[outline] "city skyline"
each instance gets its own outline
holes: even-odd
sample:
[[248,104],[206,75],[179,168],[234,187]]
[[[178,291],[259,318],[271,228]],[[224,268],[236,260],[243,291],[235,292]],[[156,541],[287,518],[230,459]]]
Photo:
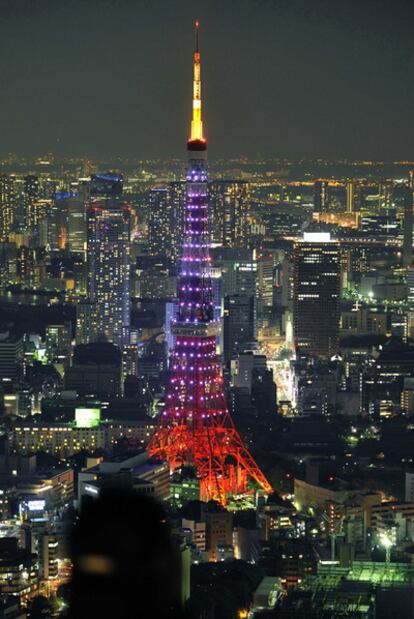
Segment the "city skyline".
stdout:
[[[3,119],[17,119],[24,108],[31,112],[27,131],[0,141],[0,615],[22,619],[66,617],[229,619],[351,617],[355,619],[413,619],[414,569],[414,164],[403,150],[411,141],[412,120],[396,114],[411,103],[398,87],[412,48],[387,2],[369,0],[356,7],[320,0],[224,1],[219,16],[216,0],[204,4],[197,18],[185,0],[167,6],[136,0],[21,1],[17,7],[0,0],[16,51],[42,40],[30,57],[28,81],[19,72],[0,102]],[[255,149],[269,147],[356,149],[359,161],[244,156],[245,145]],[[42,158],[1,155],[9,140],[30,150],[37,135],[46,144],[57,128],[61,137],[54,149],[35,145]],[[328,71],[344,53],[342,35],[349,30],[354,64],[345,71]],[[65,151],[71,144],[81,149],[92,143],[97,155],[70,157]],[[391,162],[375,161],[363,154],[371,147],[388,153]],[[70,89],[58,89],[54,67],[63,78],[74,75]],[[140,158],[139,148],[160,152],[156,159]],[[276,19],[281,35],[269,46]],[[388,52],[393,79],[381,61]],[[24,88],[28,95],[19,101],[13,88]],[[130,53],[145,50],[137,65]],[[379,65],[366,70],[373,52]],[[399,50],[405,50],[404,63],[395,63]],[[116,144],[132,153],[115,155]],[[10,101],[15,107],[11,116],[4,112]],[[186,72],[193,49],[193,73]],[[319,55],[331,40],[330,55]],[[213,166],[206,154],[213,145]]]
[[46,0],[37,6],[24,0],[18,5],[4,1],[1,63],[8,94],[0,101],[0,113],[4,120],[0,156],[13,151],[25,156],[49,151],[61,156],[109,156],[174,157],[184,155],[183,135],[188,106],[178,95],[186,89],[191,70],[184,51],[191,43],[190,25],[198,17],[212,45],[206,52],[206,119],[212,144],[212,158],[240,155],[255,156],[397,159],[409,159],[412,139],[410,118],[414,89],[408,77],[414,51],[409,29],[413,6],[403,0],[391,5],[367,0],[356,7],[319,0],[310,7],[302,0],[291,2],[210,2],[207,6],[193,7],[188,1],[176,4],[96,0],[86,4],[73,0],[57,5]]

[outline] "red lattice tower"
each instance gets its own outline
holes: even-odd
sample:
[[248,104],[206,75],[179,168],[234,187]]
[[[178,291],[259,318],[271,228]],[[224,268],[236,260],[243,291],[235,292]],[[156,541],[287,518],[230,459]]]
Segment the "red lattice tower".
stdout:
[[206,149],[207,144],[203,134],[201,111],[200,55],[198,48],[198,23],[196,23],[196,48],[194,56],[193,115],[191,126],[191,136],[187,144],[189,155],[186,183],[186,203],[182,263],[178,286],[179,309],[173,327],[176,342],[171,361],[169,383],[166,392],[166,403],[157,430],[151,439],[149,449],[151,456],[168,461],[173,470],[190,463],[195,467],[201,484],[201,500],[215,499],[224,504],[229,494],[246,492],[248,477],[252,478],[268,493],[272,492],[272,488],[245,446],[233,423],[226,406],[221,368],[216,352],[216,340],[219,330],[219,323],[214,320],[209,243]]

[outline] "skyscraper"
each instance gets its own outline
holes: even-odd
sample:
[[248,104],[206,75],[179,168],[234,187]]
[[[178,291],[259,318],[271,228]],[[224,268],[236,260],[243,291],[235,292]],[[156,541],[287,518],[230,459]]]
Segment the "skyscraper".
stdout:
[[411,265],[413,257],[413,250],[412,252],[413,244],[413,190],[409,185],[402,187],[402,196],[404,212],[403,227],[403,239],[402,262],[404,267]]
[[349,213],[353,213],[355,210],[355,186],[354,181],[350,180],[349,180],[346,185],[346,211]]
[[15,199],[14,176],[6,174],[1,174],[0,177],[0,241],[4,241],[7,240],[10,233],[14,218]]
[[329,190],[328,181],[324,180],[317,180],[314,184],[314,212],[324,212],[328,210],[329,204]]
[[203,500],[214,499],[224,503],[230,493],[246,491],[248,477],[255,479],[267,492],[271,492],[271,487],[245,447],[233,424],[226,406],[219,360],[216,353],[217,323],[214,319],[214,307],[209,246],[206,149],[201,112],[200,54],[198,47],[198,22],[196,28],[196,47],[194,55],[193,112],[190,138],[187,145],[189,160],[187,171],[186,198],[182,268],[178,284],[178,312],[173,328],[175,345],[171,360],[169,383],[166,392],[165,408],[161,415],[158,429],[150,440],[149,449],[152,456],[167,460],[173,471],[189,462],[196,468],[200,481],[200,492]]
[[88,297],[94,308],[94,331],[91,335],[90,341],[103,338],[120,346],[128,342],[130,323],[130,208],[102,198],[88,208],[87,226],[88,234],[87,256],[88,260]]
[[392,209],[393,203],[393,183],[386,181],[379,183],[378,194],[378,205],[379,209],[388,209],[386,210]]
[[320,355],[328,358],[337,352],[339,343],[340,293],[340,254],[339,243],[333,240],[328,233],[305,233],[303,241],[296,242],[294,250],[294,294],[293,309],[295,345],[298,354]]
[[210,182],[208,187],[211,216],[210,228],[211,242],[226,247],[247,247],[248,243],[248,221],[250,209],[250,187],[247,182],[239,181],[229,181],[226,180]]
[[169,183],[167,189],[171,215],[171,257],[173,262],[177,263],[180,259],[183,240],[184,228],[184,219],[186,199],[186,182],[178,181]]
[[224,335],[224,357],[225,361],[229,361],[237,356],[242,349],[242,345],[251,342],[255,339],[255,328],[256,300],[254,296],[240,295],[231,295],[224,298],[224,317],[223,321]]
[[257,263],[252,250],[245,248],[228,248],[219,247],[211,249],[211,253],[214,266],[221,270],[223,296],[239,294],[250,296],[256,296],[257,280]]
[[73,193],[67,200],[67,246],[69,250],[74,253],[85,254],[86,242],[86,214],[84,201],[82,195],[78,193]]
[[151,190],[149,196],[148,223],[148,243],[149,251],[152,256],[161,256],[164,258],[170,254],[171,236],[171,216],[168,192],[166,188],[157,188]]
[[26,231],[31,235],[36,234],[37,220],[37,216],[36,203],[39,198],[39,180],[37,176],[31,175],[24,176],[24,192],[23,196],[24,206],[24,222]]
[[148,242],[150,255],[166,257],[176,264],[180,256],[183,237],[183,230],[185,203],[185,183],[180,181],[168,183],[166,188],[156,188],[152,190],[149,195],[148,216]]
[[261,251],[257,256],[257,288],[260,311],[261,312],[264,307],[271,307],[273,304],[274,282],[274,272],[275,270],[273,252]]

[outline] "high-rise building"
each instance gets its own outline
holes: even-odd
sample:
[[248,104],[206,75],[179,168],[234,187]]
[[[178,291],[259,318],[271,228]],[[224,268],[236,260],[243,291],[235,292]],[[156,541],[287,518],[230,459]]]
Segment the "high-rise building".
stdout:
[[119,396],[121,389],[121,363],[122,359],[121,352],[118,347],[106,342],[98,342],[85,345],[77,345],[74,350],[72,366],[65,372],[65,388],[70,391],[76,391],[79,395],[105,398]]
[[95,308],[95,304],[83,299],[77,302],[76,307],[76,344],[86,344],[96,339],[95,324],[95,316],[96,312]]
[[23,369],[23,356],[24,352],[23,343],[23,339],[15,334],[11,334],[8,330],[0,331],[0,379],[7,379],[16,381],[21,377]]
[[246,247],[248,244],[248,230],[250,206],[250,188],[249,183],[242,181],[230,181],[225,180],[210,182],[208,186],[209,202],[211,212],[210,233],[212,243],[226,247]]
[[1,174],[0,177],[0,241],[7,241],[12,227],[14,218],[15,198],[14,176],[6,174]]
[[355,210],[355,186],[354,181],[350,180],[349,180],[346,185],[346,211],[349,213],[353,213]]
[[152,256],[161,256],[165,258],[170,254],[171,240],[171,212],[168,191],[164,188],[157,188],[150,191],[149,198],[148,225],[148,241],[149,251]]
[[219,326],[214,319],[214,306],[211,276],[211,259],[209,251],[208,199],[206,155],[207,143],[204,135],[201,114],[200,54],[198,47],[198,22],[196,28],[196,49],[194,55],[193,112],[190,138],[187,145],[189,160],[187,172],[183,252],[181,261],[182,267],[178,283],[178,311],[173,327],[175,346],[171,357],[170,376],[165,398],[165,407],[161,414],[158,428],[151,439],[148,449],[152,456],[167,461],[173,471],[188,463],[193,465],[200,480],[200,493],[202,500],[215,499],[224,504],[229,494],[247,491],[247,481],[250,476],[268,493],[273,490],[244,445],[234,426],[227,409],[223,388],[223,380],[216,351],[217,334]]
[[53,361],[57,360],[61,362],[68,362],[70,357],[72,336],[72,326],[70,322],[65,322],[62,324],[47,325],[45,334],[46,346],[46,350],[49,361]]
[[274,283],[274,273],[275,269],[273,252],[268,252],[262,251],[257,257],[257,290],[260,309],[266,307],[270,307],[273,305]]
[[56,579],[58,576],[59,563],[58,552],[58,538],[54,535],[46,534],[42,536],[39,546],[39,555],[41,567],[41,573],[44,580],[49,580]]
[[410,310],[414,308],[414,265],[408,265],[406,269],[406,274],[407,296],[407,300]]
[[222,288],[223,297],[228,295],[241,294],[249,296],[256,296],[257,278],[257,262],[252,250],[245,248],[230,248],[216,247],[211,250],[213,265],[221,270]]
[[403,229],[403,238],[402,261],[404,267],[411,265],[413,258],[413,189],[409,186],[404,186],[402,189],[402,196],[404,212]]
[[184,227],[184,218],[186,198],[186,187],[185,182],[178,181],[169,183],[167,189],[171,215],[171,258],[174,263],[178,262],[181,255],[181,250],[183,241]]
[[242,351],[243,345],[253,341],[255,338],[255,316],[256,312],[255,301],[255,297],[243,295],[234,295],[225,297],[224,302],[224,316],[223,320],[224,338],[224,360],[228,361],[236,357],[238,353]]
[[68,250],[74,253],[85,254],[86,244],[86,211],[84,202],[81,194],[72,194],[67,201],[67,246]]
[[168,259],[175,263],[178,261],[180,255],[183,236],[184,210],[185,208],[185,183],[179,181],[170,183],[164,188],[156,188],[152,190],[149,195],[148,224],[148,241],[149,251],[152,256],[160,256]]
[[27,287],[33,287],[36,285],[35,262],[35,251],[24,245],[18,249],[16,262],[17,278],[20,283]]
[[88,270],[88,294],[90,302],[94,305],[95,314],[94,321],[94,332],[91,336],[90,341],[103,338],[120,346],[128,341],[130,322],[130,209],[126,206],[102,199],[89,207],[87,216],[88,242],[87,248]]
[[294,296],[293,309],[295,345],[298,353],[328,357],[337,353],[339,342],[340,299],[340,254],[339,243],[333,240],[328,233],[305,233],[303,240],[296,243],[294,250]]
[[31,235],[36,234],[37,218],[37,214],[36,203],[39,198],[39,178],[34,175],[26,175],[24,179],[23,199],[24,203],[24,222],[26,231]]
[[328,181],[324,180],[317,180],[314,184],[314,212],[323,212],[328,210],[329,206],[329,188]]
[[96,173],[91,175],[89,187],[89,194],[91,198],[99,197],[113,200],[117,200],[121,197],[123,190],[123,176],[115,173]]
[[69,192],[63,191],[58,191],[55,195],[51,209],[50,241],[50,245],[52,249],[58,249],[63,250],[67,248],[68,228],[68,211],[67,202],[70,195]]
[[380,182],[378,189],[378,205],[379,209],[392,209],[393,205],[393,184],[390,182]]

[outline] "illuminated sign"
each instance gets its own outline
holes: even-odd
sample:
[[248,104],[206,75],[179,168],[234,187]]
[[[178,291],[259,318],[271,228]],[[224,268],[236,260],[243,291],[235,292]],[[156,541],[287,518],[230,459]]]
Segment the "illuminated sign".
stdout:
[[45,508],[46,501],[44,500],[31,500],[27,502],[27,507],[29,511],[43,511]]
[[75,408],[75,417],[76,427],[81,428],[90,428],[98,426],[100,422],[100,418],[101,412],[100,408]]
[[85,492],[88,492],[95,495],[98,495],[98,489],[94,487],[89,485],[85,485]]
[[329,242],[333,242],[333,240],[329,232],[306,232],[305,231],[303,240],[306,242],[324,243]]

